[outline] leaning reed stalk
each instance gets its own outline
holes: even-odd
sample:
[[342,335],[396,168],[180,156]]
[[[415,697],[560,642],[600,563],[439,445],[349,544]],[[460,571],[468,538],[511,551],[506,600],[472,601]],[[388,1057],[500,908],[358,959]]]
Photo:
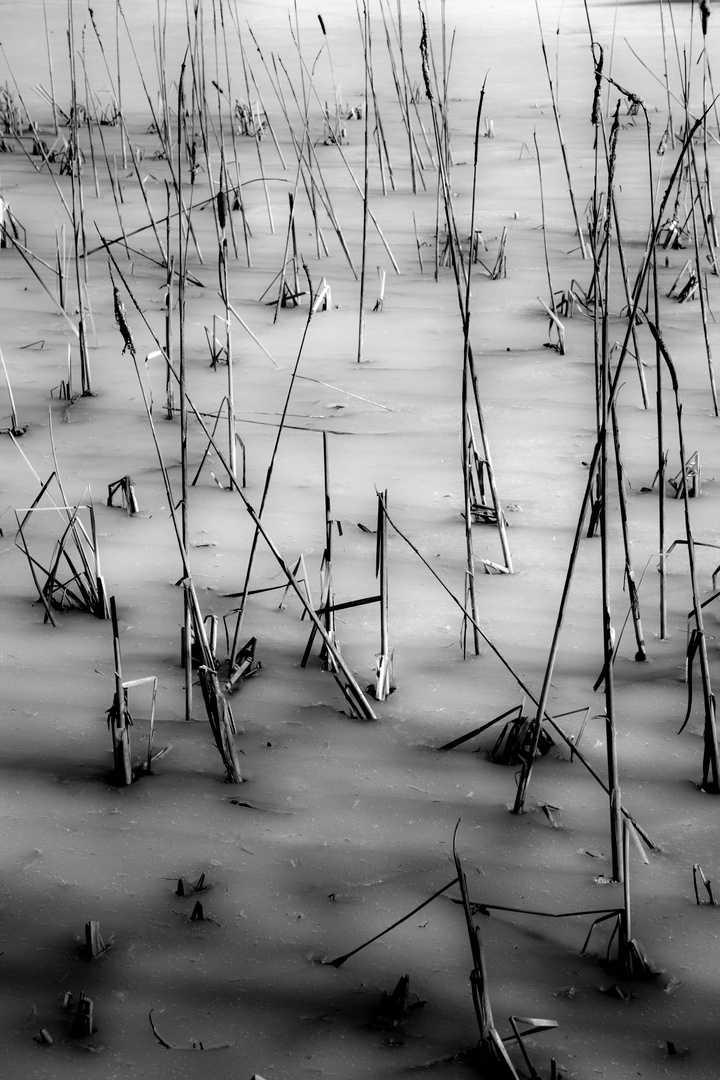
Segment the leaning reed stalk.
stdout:
[[231,672],[235,661],[240,633],[246,607],[254,558],[261,531],[259,525],[262,518],[268,495],[274,467],[299,367],[313,315],[312,286],[307,268],[305,268],[308,284],[309,295],[308,312],[300,344],[291,376],[266,475],[259,509],[257,513],[258,522],[254,534],[249,555],[229,661]]
[[552,109],[559,141],[568,187],[575,227],[579,242],[580,249],[583,259],[588,259],[584,238],[577,211],[570,172],[569,163],[556,102],[555,93],[544,40],[538,0],[535,0],[535,4],[540,33],[542,51],[551,98]]
[[92,130],[92,124],[93,114],[97,120],[97,111],[94,107],[91,110],[91,100],[85,60],[85,36],[83,31],[83,43],[81,57],[83,72],[85,92],[85,119],[88,137],[88,142],[90,150],[92,167],[96,198],[100,199],[100,191]]
[[[600,531],[603,641],[603,657],[605,668],[605,718],[608,771],[612,878],[622,883],[624,873],[623,860],[621,802],[617,754],[617,738],[613,654],[613,634],[610,595],[609,508],[608,418],[610,411],[612,378],[610,368],[609,341],[609,304],[612,207],[614,196],[614,177],[619,126],[619,106],[618,102],[609,139],[607,190],[608,203],[605,220],[604,268],[600,370],[601,374],[601,408],[603,419],[600,464]],[[600,298],[596,296],[596,309]]]
[[668,125],[671,150],[675,148],[675,137],[672,113],[672,96],[670,90],[668,71],[667,52],[665,26],[663,0],[659,0],[661,31],[663,55],[663,75],[666,92],[668,115]]
[[470,608],[473,619],[473,638],[474,652],[476,656],[480,654],[480,639],[475,625],[478,619],[478,611],[475,574],[474,547],[472,532],[471,477],[474,460],[468,413],[468,388],[470,353],[472,249],[477,193],[478,156],[479,148],[479,132],[484,94],[481,94],[476,116],[474,147],[470,229],[470,256],[468,260],[466,275],[466,288],[464,301],[463,340],[463,361],[461,403],[461,428],[464,508],[465,528],[467,589],[470,600]]
[[[533,131],[533,138],[535,147],[538,172],[541,210],[541,219],[543,242],[544,255],[548,287],[549,291],[549,305],[552,311],[556,311],[552,282],[547,239],[542,168],[541,159],[537,138],[536,131]],[[474,241],[474,235],[471,231],[471,237]]]
[[48,62],[50,85],[52,114],[53,120],[53,132],[56,137],[59,130],[58,126],[56,96],[55,93],[53,64],[52,59],[52,55],[50,47],[46,0],[42,0],[45,37]]
[[[112,194],[122,238],[128,259],[130,258],[130,251],[124,225],[121,208],[120,193],[113,170],[111,169],[109,157],[101,124],[98,124],[98,132],[102,148]],[[86,251],[86,257],[90,254]]]
[[122,126],[121,129],[121,144],[123,164],[123,168],[127,168],[127,159],[128,143],[124,121],[124,116],[122,102],[122,83],[121,68],[119,20],[121,7],[120,0],[116,0],[115,11],[115,26],[116,64],[117,107]]

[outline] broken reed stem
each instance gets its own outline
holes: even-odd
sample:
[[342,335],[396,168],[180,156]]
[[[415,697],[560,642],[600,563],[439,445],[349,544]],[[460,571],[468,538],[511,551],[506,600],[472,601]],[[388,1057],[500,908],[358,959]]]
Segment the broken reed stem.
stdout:
[[488,981],[480,929],[474,922],[466,877],[462,867],[456,844],[457,832],[460,824],[458,820],[453,836],[453,857],[460,889],[473,966],[470,977],[472,999],[480,1036],[477,1050],[482,1071],[499,1078],[503,1076],[507,1080],[517,1080],[517,1073],[510,1060],[503,1043],[495,1027],[488,987]]
[[458,878],[456,877],[441,888],[415,908],[410,912],[376,935],[348,953],[334,959],[335,960],[325,962],[329,965],[337,968],[341,967],[347,960],[397,927],[408,920],[429,904],[458,883]]

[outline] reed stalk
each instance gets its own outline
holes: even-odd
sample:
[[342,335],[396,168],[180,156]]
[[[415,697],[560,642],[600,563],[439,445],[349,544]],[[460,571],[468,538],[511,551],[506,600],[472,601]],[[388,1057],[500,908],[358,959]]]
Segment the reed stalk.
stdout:
[[112,625],[115,675],[115,698],[109,721],[112,730],[114,767],[117,781],[126,786],[132,784],[132,771],[128,725],[129,719],[126,691],[123,686],[122,668],[119,631],[115,597],[111,596],[110,603]]
[[557,105],[555,92],[545,45],[538,1],[535,0],[535,5],[540,33],[542,53],[551,97],[552,109],[559,141],[564,167],[568,184],[568,189],[576,231],[578,238],[580,249],[583,259],[587,259],[588,256],[576,206],[567,154]]
[[363,16],[362,31],[364,63],[364,140],[363,144],[364,162],[362,235],[359,305],[357,362],[362,363],[364,359],[364,303],[367,261],[368,196],[369,192],[369,111],[370,59],[370,28],[367,1],[362,0]]
[[690,580],[693,600],[693,611],[696,627],[705,716],[704,723],[704,748],[702,789],[713,794],[720,794],[720,755],[718,749],[715,698],[712,687],[702,605],[696,567],[694,535],[691,528],[688,485],[685,474],[686,453],[682,420],[682,406],[679,395],[679,385],[675,367],[660,331],[655,323],[647,318],[647,323],[669,373],[674,397],[681,467],[683,474],[681,483]]
[[[185,333],[186,326],[185,293],[187,257],[187,245],[182,188],[182,148],[186,135],[185,120],[186,102],[184,85],[186,57],[181,66],[178,88],[177,121],[177,157],[176,168],[177,184],[176,191],[178,215],[178,354],[180,413],[181,492],[180,496],[182,549],[188,553],[188,469],[187,446],[188,435],[187,418]],[[183,629],[182,642],[183,664],[185,675],[185,721],[192,720],[193,703],[192,646],[192,610],[187,573],[183,590]]]
[[[267,498],[292,393],[313,315],[313,305],[311,301],[308,305],[308,312],[302,337],[286,394],[283,410],[277,430],[274,444],[266,475],[259,509],[257,513],[257,521],[249,554],[229,660],[231,675],[238,646],[239,638],[246,607],[251,574],[258,541],[262,533],[260,526]],[[308,271],[306,269],[309,291],[312,297],[312,288]],[[233,475],[231,482],[235,479]]]
[[49,72],[51,101],[53,124],[53,131],[56,137],[59,131],[58,124],[58,113],[56,101],[52,55],[50,46],[46,0],[42,0],[45,37]]
[[85,258],[87,247],[85,239],[81,152],[79,142],[79,124],[75,50],[73,0],[68,0],[68,45],[71,85],[71,131],[69,143],[72,202],[72,218],[75,279],[79,311],[78,330],[80,361],[81,391],[82,396],[91,396],[93,392],[86,334],[85,319],[86,308],[81,275],[81,262],[87,275],[87,265]]

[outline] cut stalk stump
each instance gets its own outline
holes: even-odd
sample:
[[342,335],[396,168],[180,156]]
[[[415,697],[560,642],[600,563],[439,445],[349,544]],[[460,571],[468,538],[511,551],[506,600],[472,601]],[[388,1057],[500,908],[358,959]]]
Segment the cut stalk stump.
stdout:
[[[693,869],[693,882],[696,901],[697,905],[719,906],[714,897],[711,881],[705,877],[703,870],[699,864],[694,864]],[[709,900],[701,900],[698,887],[698,879],[700,880],[708,895]]]
[[107,951],[108,947],[104,942],[100,932],[100,925],[98,921],[92,920],[85,923],[85,941],[84,954],[87,959],[93,959],[101,955]]
[[125,475],[119,480],[108,485],[108,491],[107,506],[110,507],[114,506],[113,500],[115,496],[119,491],[121,495],[122,507],[130,517],[138,513],[140,509],[138,503],[133,480],[129,475]]
[[81,991],[74,1020],[70,1030],[70,1036],[73,1038],[83,1038],[93,1034],[94,1029],[93,1024],[93,1002]]
[[402,1024],[411,1014],[424,1006],[428,1002],[418,998],[415,1002],[410,1002],[409,985],[409,976],[406,974],[400,978],[391,994],[383,993],[383,998],[380,1008],[372,1019],[372,1026],[384,1028],[395,1028]]

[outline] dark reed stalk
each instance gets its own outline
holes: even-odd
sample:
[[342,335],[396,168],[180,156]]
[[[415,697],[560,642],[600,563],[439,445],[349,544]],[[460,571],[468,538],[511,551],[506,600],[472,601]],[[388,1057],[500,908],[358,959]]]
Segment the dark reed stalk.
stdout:
[[[333,586],[333,553],[332,536],[335,523],[332,517],[330,490],[330,475],[327,432],[323,431],[322,436],[324,494],[325,542],[321,565],[322,592],[319,604],[324,611],[324,623],[328,639],[337,647],[335,613],[334,609],[335,601]],[[334,672],[336,668],[333,656],[323,645],[321,652],[321,659],[324,670]]]
[[266,475],[259,509],[257,513],[257,522],[249,554],[229,660],[231,675],[234,666],[240,634],[248,597],[250,580],[257,544],[262,533],[259,523],[262,519],[287,414],[299,367],[313,315],[312,288],[309,276],[306,268],[310,298],[304,329],[291,376]]
[[609,508],[608,419],[614,400],[610,367],[609,334],[609,305],[612,208],[619,122],[619,101],[610,134],[607,161],[607,207],[605,219],[604,261],[602,290],[596,297],[595,310],[602,302],[601,351],[599,362],[601,381],[601,414],[603,419],[601,435],[600,474],[600,531],[603,641],[603,657],[605,668],[605,713],[608,784],[610,788],[610,835],[612,876],[615,881],[622,882],[624,873],[623,862],[621,800],[617,755],[617,743],[613,654],[613,633],[610,600]]
[[129,716],[127,705],[126,692],[123,686],[119,631],[115,597],[110,596],[110,607],[113,638],[115,693],[113,707],[108,717],[112,733],[114,768],[117,782],[127,786],[133,782],[128,724]]
[[683,474],[681,484],[690,579],[693,602],[693,613],[695,619],[705,715],[704,729],[703,790],[720,795],[720,759],[717,736],[715,698],[712,687],[702,605],[696,567],[694,538],[690,522],[689,493],[684,471],[687,458],[685,447],[682,420],[682,406],[680,402],[678,380],[674,364],[657,325],[648,318],[647,323],[669,373],[674,396],[681,467]]
[[625,558],[625,578],[628,590],[629,604],[634,627],[637,649],[635,656],[635,661],[642,662],[647,661],[647,654],[642,627],[638,588],[635,578],[632,556],[632,548],[629,534],[626,490],[625,485],[625,472],[621,452],[620,434],[615,401],[611,406],[611,414],[617,478],[619,506]]
[[[475,574],[474,549],[472,532],[471,479],[474,462],[474,453],[470,430],[468,411],[468,388],[470,359],[471,295],[472,251],[477,193],[477,178],[480,122],[482,111],[482,96],[476,114],[470,225],[471,251],[466,270],[466,283],[464,300],[462,385],[461,394],[461,426],[464,516],[466,551],[466,586],[470,602],[470,610],[475,624],[478,619],[478,611]],[[473,624],[473,643],[475,656],[480,655],[480,639],[476,628]]]
[[[243,238],[245,249],[247,266],[251,267],[251,261],[249,241],[250,232],[246,217],[242,194],[242,184],[239,152],[236,128],[231,115],[230,128],[232,149],[235,168],[235,194],[241,215],[243,230]],[[227,101],[231,109],[233,100],[230,62],[225,21],[224,4],[225,0],[218,0],[225,66],[225,75],[227,90]],[[230,193],[228,184],[228,199]]]

